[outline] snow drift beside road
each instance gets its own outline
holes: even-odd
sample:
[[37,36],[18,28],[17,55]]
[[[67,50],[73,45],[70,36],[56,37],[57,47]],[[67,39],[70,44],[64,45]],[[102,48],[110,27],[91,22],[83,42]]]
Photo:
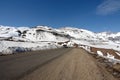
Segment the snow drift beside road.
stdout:
[[51,49],[59,48],[61,46],[56,45],[56,43],[52,43],[51,41],[51,43],[47,42],[41,42],[43,43],[39,42],[35,43],[27,42],[20,42],[6,41],[0,41],[0,53],[3,54],[11,54],[20,52],[33,51],[38,50]]

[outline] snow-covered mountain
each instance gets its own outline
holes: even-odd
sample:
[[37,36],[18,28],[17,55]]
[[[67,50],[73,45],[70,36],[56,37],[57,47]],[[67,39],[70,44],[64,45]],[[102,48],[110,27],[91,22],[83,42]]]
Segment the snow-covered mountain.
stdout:
[[59,29],[61,30],[61,32],[68,34],[76,39],[81,39],[94,40],[96,39],[96,34],[90,31],[83,29],[74,28],[68,27],[63,28]]
[[120,43],[120,32],[115,33],[109,32],[100,32],[102,33],[97,33],[97,34],[101,39],[108,40],[118,43]]
[[106,41],[112,41],[116,43],[120,43],[120,32],[116,33],[107,32],[95,33],[91,31],[83,29],[74,28],[70,27],[66,27],[58,29],[50,28],[52,27],[42,26],[37,26],[33,28],[25,27],[14,27],[4,26],[0,26],[0,38],[1,40],[4,39],[2,40],[7,39],[17,40],[30,41],[53,41],[57,42],[71,40],[69,39],[85,40],[98,40],[103,41],[101,40]]
[[69,36],[66,34],[64,34],[53,29],[46,26],[38,26],[34,28],[20,27],[19,28],[4,26],[0,26],[0,38],[3,39],[10,39],[14,40],[17,39],[21,40],[25,41],[23,40],[28,41],[64,41],[69,39]]
[[93,32],[88,30],[75,28],[69,27],[65,27],[58,29],[53,28],[45,26],[37,26],[32,28],[26,27],[14,27],[4,26],[0,26],[0,48],[1,48],[0,52],[7,49],[11,47],[23,47],[28,49],[28,48],[32,49],[31,48],[37,47],[38,49],[42,47],[46,48],[47,46],[47,49],[49,45],[49,47],[51,46],[58,47],[60,46],[56,43],[66,42],[64,43],[69,43],[69,45],[79,44],[80,45],[88,45],[94,47],[101,47],[113,49],[118,50],[120,50],[119,44],[120,42],[120,33],[107,33],[109,32],[95,33]]

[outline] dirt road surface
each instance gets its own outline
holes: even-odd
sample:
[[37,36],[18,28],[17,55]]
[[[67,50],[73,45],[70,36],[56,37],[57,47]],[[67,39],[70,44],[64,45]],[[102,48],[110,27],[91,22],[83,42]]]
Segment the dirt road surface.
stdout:
[[89,54],[84,50],[79,48],[65,48],[61,49],[51,50],[32,52],[28,54],[21,54],[5,56],[0,56],[0,80],[116,80],[105,68],[97,64],[97,61]]
[[4,56],[0,56],[0,80],[18,80],[20,78],[29,74],[35,70],[43,65],[48,63],[52,60],[54,60],[54,59],[59,57],[60,56],[61,56],[67,52],[68,52],[72,49],[56,49],[54,50],[49,50],[39,51],[33,52],[29,52],[25,54],[26,53],[20,54],[10,55]]

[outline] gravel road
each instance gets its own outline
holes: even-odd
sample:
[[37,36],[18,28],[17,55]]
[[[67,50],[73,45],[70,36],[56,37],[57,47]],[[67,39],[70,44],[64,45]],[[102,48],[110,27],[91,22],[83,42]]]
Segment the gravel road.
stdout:
[[79,48],[63,48],[61,49],[47,50],[41,51],[31,52],[19,54],[4,56],[0,56],[0,80],[116,80],[104,67],[97,65],[97,61],[89,54],[84,50]]

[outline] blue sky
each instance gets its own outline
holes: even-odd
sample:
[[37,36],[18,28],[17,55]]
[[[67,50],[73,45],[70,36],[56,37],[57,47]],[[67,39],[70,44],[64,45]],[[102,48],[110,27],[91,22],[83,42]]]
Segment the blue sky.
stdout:
[[68,26],[81,28],[90,30],[95,32],[108,31],[116,32],[120,31],[120,0],[0,0],[0,25],[11,26],[29,26],[31,27],[39,25],[44,25],[52,27],[57,28]]

